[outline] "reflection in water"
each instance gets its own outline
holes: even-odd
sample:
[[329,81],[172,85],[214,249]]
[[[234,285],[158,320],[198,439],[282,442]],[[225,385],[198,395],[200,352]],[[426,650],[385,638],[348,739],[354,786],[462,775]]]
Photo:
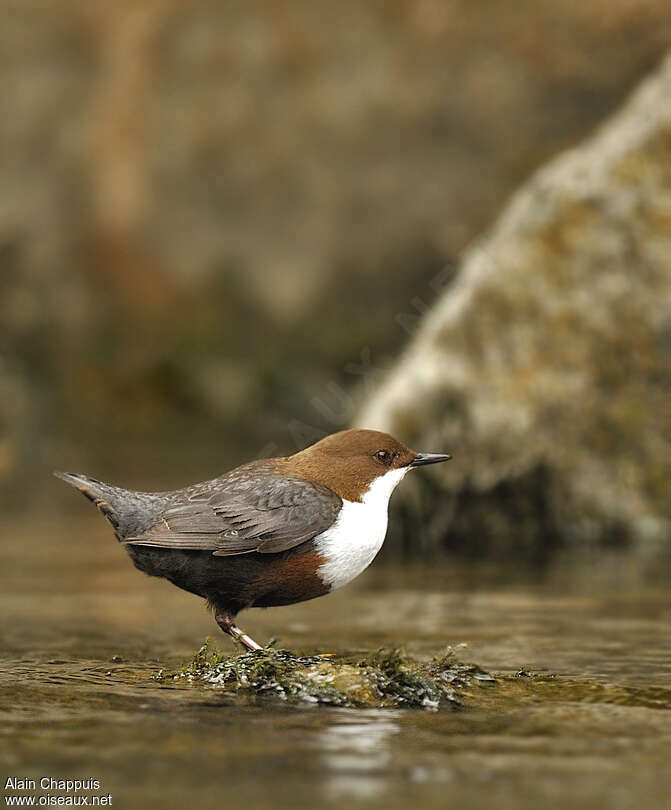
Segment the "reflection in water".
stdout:
[[390,711],[367,711],[356,713],[342,713],[317,736],[317,747],[323,750],[322,760],[327,770],[323,791],[326,797],[332,799],[345,798],[370,799],[382,795],[389,787],[387,772],[391,763],[390,738],[399,732],[399,726],[395,719],[398,713]]

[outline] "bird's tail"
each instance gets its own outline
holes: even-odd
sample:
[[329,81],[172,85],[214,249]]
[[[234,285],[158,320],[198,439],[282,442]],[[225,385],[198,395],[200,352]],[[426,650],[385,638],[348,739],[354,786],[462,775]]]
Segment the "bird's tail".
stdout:
[[54,475],[78,489],[85,497],[94,503],[99,510],[108,520],[119,537],[121,526],[121,518],[123,511],[121,507],[122,501],[122,494],[125,490],[84,475],[59,471],[55,471]]

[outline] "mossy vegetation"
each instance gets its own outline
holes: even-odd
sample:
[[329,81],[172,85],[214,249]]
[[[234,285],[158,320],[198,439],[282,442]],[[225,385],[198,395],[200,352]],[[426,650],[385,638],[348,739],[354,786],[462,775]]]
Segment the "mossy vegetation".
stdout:
[[161,682],[185,680],[219,686],[228,692],[242,696],[362,708],[379,707],[406,707],[432,710],[459,706],[461,693],[475,682],[494,683],[495,679],[475,665],[458,661],[450,648],[442,656],[425,663],[407,656],[402,649],[379,650],[362,658],[329,655],[297,656],[287,651],[269,648],[237,655],[229,655],[214,648],[208,640],[180,671],[168,673],[161,671],[154,677]]

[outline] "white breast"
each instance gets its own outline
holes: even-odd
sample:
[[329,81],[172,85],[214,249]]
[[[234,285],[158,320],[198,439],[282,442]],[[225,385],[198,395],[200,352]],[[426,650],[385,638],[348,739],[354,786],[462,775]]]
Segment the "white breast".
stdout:
[[408,467],[389,471],[375,480],[360,502],[343,500],[343,505],[337,519],[331,527],[315,538],[315,550],[327,559],[316,572],[332,591],[346,584],[368,567],[382,546],[387,531],[387,509],[390,496],[396,486],[408,471]]

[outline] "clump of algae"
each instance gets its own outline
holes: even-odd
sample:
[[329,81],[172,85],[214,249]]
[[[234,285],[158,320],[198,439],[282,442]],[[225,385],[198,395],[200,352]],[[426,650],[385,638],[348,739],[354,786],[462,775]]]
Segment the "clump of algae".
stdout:
[[315,703],[358,708],[385,707],[406,707],[436,710],[441,707],[458,707],[460,693],[475,681],[494,681],[493,677],[475,665],[458,662],[450,649],[441,657],[424,663],[408,657],[402,649],[380,650],[360,659],[327,655],[297,656],[287,651],[269,648],[237,655],[228,655],[213,648],[208,639],[191,661],[178,672],[168,673],[160,672],[155,678],[160,681],[185,680],[220,686],[229,693],[294,702]]

